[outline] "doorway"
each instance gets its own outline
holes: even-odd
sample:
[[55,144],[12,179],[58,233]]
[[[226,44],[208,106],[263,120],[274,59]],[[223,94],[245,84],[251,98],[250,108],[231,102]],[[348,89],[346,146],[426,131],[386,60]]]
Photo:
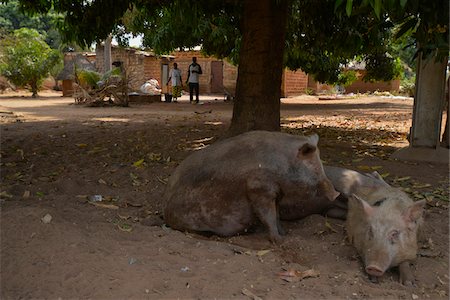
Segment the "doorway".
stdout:
[[212,61],[211,64],[211,93],[222,93],[224,92],[223,83],[223,62],[221,61]]

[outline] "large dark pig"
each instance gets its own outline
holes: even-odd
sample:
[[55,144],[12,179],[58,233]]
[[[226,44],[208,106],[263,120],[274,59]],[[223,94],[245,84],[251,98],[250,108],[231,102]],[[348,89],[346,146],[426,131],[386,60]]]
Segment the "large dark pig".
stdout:
[[287,208],[291,205],[299,211],[295,216],[302,216],[322,212],[332,205],[334,199],[339,195],[325,175],[317,147],[318,136],[301,137],[278,132],[252,131],[218,142],[187,157],[176,169],[170,178],[164,196],[164,214],[165,222],[174,229],[201,232],[210,232],[223,236],[229,236],[244,232],[255,223],[261,223],[268,228],[270,237],[273,242],[278,241],[283,232],[278,219],[283,218],[282,211],[286,214],[287,219],[294,217]]
[[418,230],[422,220],[422,216],[426,200],[414,202],[400,189],[392,187],[385,182],[378,173],[364,174],[350,170],[326,166],[325,171],[335,187],[343,195],[348,196],[348,212],[346,226],[349,239],[360,254],[364,262],[366,272],[371,276],[377,278],[383,275],[385,271],[392,267],[399,266],[400,280],[403,284],[409,285],[413,284],[414,280],[410,266],[410,262],[416,258],[418,248],[417,241]]

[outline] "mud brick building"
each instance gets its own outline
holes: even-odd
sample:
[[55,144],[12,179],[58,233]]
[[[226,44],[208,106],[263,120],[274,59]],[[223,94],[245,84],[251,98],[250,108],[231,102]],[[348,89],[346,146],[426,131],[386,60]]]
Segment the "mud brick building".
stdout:
[[[120,62],[126,71],[130,79],[130,85],[131,91],[138,91],[141,85],[150,79],[157,79],[162,89],[162,93],[168,93],[166,85],[173,63],[177,62],[179,68],[182,72],[183,84],[187,78],[188,65],[192,63],[192,57],[197,57],[197,62],[201,65],[203,73],[200,77],[200,94],[218,94],[235,96],[238,68],[227,61],[202,55],[200,51],[193,50],[189,51],[177,51],[167,55],[157,55],[150,51],[143,51],[136,49],[113,46],[111,50],[111,63]],[[330,86],[316,82],[313,78],[300,70],[294,71],[285,69],[282,76],[281,97],[288,97],[304,94],[308,90],[319,93],[332,89]],[[359,80],[346,88],[346,92],[395,91],[399,90],[399,80],[389,82],[378,82],[370,83]],[[93,64],[98,72],[104,73],[104,45],[97,45],[96,53],[82,53],[84,57]],[[71,79],[66,76],[63,85],[63,96],[71,96]],[[65,65],[69,65],[75,57],[79,57],[80,53],[67,53],[65,57]]]
[[[156,55],[152,52],[148,51],[143,51],[131,48],[123,48],[115,46],[112,46],[111,51],[111,62],[113,63],[120,62],[126,71],[129,77],[131,90],[138,91],[142,84],[143,84],[150,79],[157,79],[161,86],[161,87],[165,87],[165,83],[161,82],[163,78],[168,78],[169,65],[174,59],[174,57],[169,55]],[[96,65],[97,69],[100,73],[104,73],[104,49],[103,45],[97,45],[95,55],[96,53]]]

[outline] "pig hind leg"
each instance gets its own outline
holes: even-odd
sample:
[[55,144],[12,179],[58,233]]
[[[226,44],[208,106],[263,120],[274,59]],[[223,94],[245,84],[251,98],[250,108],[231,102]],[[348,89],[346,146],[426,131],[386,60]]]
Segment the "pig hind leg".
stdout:
[[272,179],[271,181],[267,176],[264,175],[260,176],[251,176],[247,181],[247,196],[253,211],[262,224],[268,228],[269,232],[270,240],[275,243],[281,241],[281,236],[284,232],[281,227],[279,217],[277,203],[281,193],[279,188]]

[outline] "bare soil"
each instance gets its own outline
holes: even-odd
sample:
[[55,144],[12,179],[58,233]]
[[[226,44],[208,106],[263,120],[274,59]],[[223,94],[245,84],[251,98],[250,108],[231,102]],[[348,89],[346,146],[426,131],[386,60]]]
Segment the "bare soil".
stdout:
[[[391,185],[403,187],[414,199],[428,199],[424,233],[415,267],[416,287],[406,287],[399,284],[397,270],[388,271],[379,283],[370,283],[355,249],[346,241],[344,222],[315,215],[293,222],[282,222],[288,233],[280,245],[271,245],[264,230],[229,238],[203,236],[176,231],[165,226],[161,217],[162,195],[168,178],[176,166],[191,153],[225,136],[232,115],[232,104],[223,102],[223,97],[202,97],[202,105],[190,105],[184,96],[179,103],[131,104],[129,108],[117,107],[90,108],[73,104],[73,99],[61,97],[57,92],[42,92],[38,99],[30,99],[27,93],[0,94],[1,151],[1,299],[333,299],[449,299],[449,252],[448,165],[405,162],[389,159],[392,153],[407,144],[406,136],[411,123],[412,100],[377,97],[358,97],[334,100],[320,100],[314,95],[282,99],[282,129],[293,134],[319,133],[321,156],[325,164],[345,167],[366,172],[377,170]],[[312,275],[301,280],[300,275]]]

